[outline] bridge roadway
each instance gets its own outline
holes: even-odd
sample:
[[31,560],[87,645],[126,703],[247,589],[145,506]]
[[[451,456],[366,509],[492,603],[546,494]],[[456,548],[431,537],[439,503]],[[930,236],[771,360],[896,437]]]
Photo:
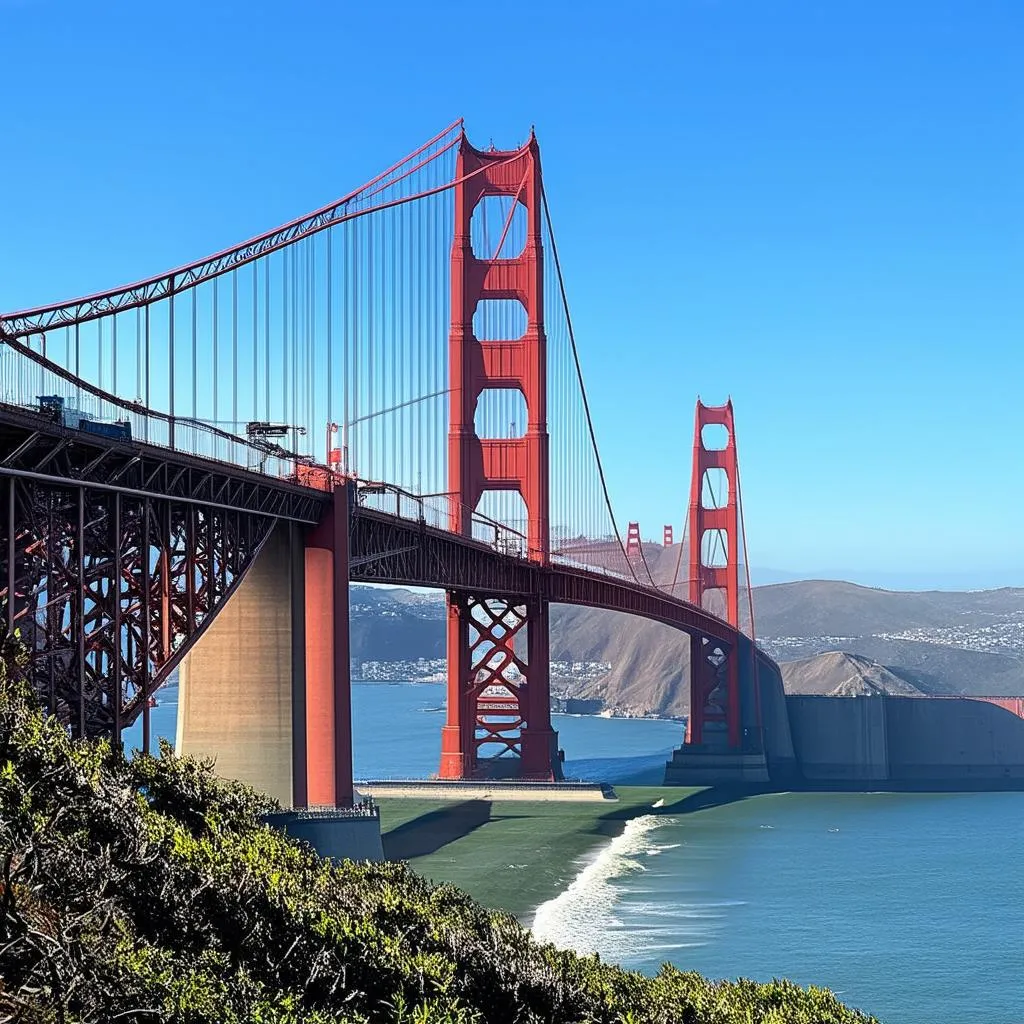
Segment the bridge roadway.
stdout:
[[[329,475],[323,467],[298,467],[304,478],[323,481],[320,487],[283,477],[137,440],[123,441],[63,426],[22,407],[0,405],[0,613],[10,625],[32,623],[36,683],[65,709],[79,734],[118,733],[142,713],[146,735],[148,699],[212,627],[282,524],[308,545],[341,508],[327,488]],[[431,524],[448,521],[443,509],[391,487],[353,481],[344,486],[348,518],[348,576],[349,581],[438,588],[483,597],[530,597],[639,615],[729,649],[750,642],[726,622],[680,599],[614,574],[560,561],[541,565]],[[280,606],[271,617],[314,615],[321,602],[307,589],[303,614],[287,580],[288,566],[271,558],[260,571],[259,600]],[[348,678],[347,634],[316,651],[319,633],[332,627],[325,618],[306,634],[306,658],[320,670],[303,671],[313,694],[319,680]],[[259,615],[240,631],[253,638],[254,646],[230,656],[219,671],[238,694],[246,688],[237,675],[246,658],[260,661],[256,634],[268,627]],[[320,787],[330,804],[352,786],[340,772],[346,752],[308,760],[332,766],[336,784]],[[329,697],[321,686],[324,705],[335,708],[335,735],[340,735],[343,696]],[[778,675],[777,665],[759,651],[760,676]],[[292,728],[301,727],[302,710],[294,706]],[[239,605],[229,616],[250,614]],[[265,652],[273,661],[283,648]],[[306,588],[312,585],[307,559]]]
[[[366,506],[356,485],[357,500],[351,503],[350,574],[351,581],[426,587],[491,595],[535,595],[554,603],[594,607],[641,616],[692,634],[698,633],[732,647],[739,633],[727,622],[687,602],[617,575],[557,561],[545,566],[495,550],[494,546],[429,525],[421,510],[405,515]],[[0,404],[0,476],[55,486],[78,488],[220,508],[264,520],[268,518],[312,526],[322,519],[332,498],[321,488],[137,440],[124,442],[64,427],[23,408]],[[385,502],[392,495],[395,506],[423,510],[417,499],[385,486]],[[378,487],[373,490],[375,504],[380,503]],[[175,651],[175,665],[186,651]],[[154,689],[164,680],[157,676]]]

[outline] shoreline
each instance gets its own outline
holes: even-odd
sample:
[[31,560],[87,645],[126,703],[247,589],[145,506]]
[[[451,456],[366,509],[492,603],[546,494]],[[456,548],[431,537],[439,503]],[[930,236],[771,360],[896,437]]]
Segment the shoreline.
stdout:
[[[636,814],[618,821],[611,827],[609,835],[596,837],[593,846],[579,855],[574,862],[578,869],[565,886],[539,903],[526,915],[517,914],[517,920],[533,933],[536,916],[541,909],[564,897],[581,878],[615,847],[615,843],[625,835],[630,824],[640,818],[648,816],[657,816],[657,810],[653,806],[647,809],[638,808]],[[549,941],[544,938],[538,941]]]
[[[650,856],[661,849],[652,839],[661,828],[680,822],[678,815],[660,815],[653,809],[625,821],[620,833],[588,857],[565,889],[536,908],[530,921],[520,920],[537,941],[554,945],[560,949],[571,950],[581,955],[607,954],[607,941],[617,899],[616,880],[641,865],[639,858]],[[617,950],[610,957],[617,963],[626,952]]]
[[637,817],[686,814],[709,804],[700,797],[705,787],[617,786],[618,802],[558,802],[469,800],[461,802],[397,798],[380,800],[385,857],[407,861],[414,871],[438,883],[451,882],[472,895],[487,907],[512,913],[526,927],[530,929],[539,909],[568,890],[588,865],[598,860]]

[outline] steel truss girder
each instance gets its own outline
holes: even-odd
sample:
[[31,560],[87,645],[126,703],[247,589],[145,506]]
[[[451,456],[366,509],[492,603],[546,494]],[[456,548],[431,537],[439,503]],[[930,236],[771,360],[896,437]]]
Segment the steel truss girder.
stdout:
[[356,507],[353,511],[350,538],[350,577],[353,581],[427,586],[456,591],[484,593],[494,596],[524,596],[539,593],[540,578],[533,564],[514,557],[500,554],[487,546],[413,520],[402,519],[374,510]]
[[353,510],[351,536],[352,580],[357,581],[443,588],[452,592],[486,594],[490,596],[539,597],[554,603],[597,607],[633,614],[660,622],[692,634],[697,633],[730,647],[736,643],[738,630],[710,613],[662,592],[605,574],[553,564],[546,567],[499,553],[487,546],[413,520],[402,519],[376,511],[358,507]]
[[121,736],[205,629],[239,583],[277,520],[274,516],[179,499],[125,493],[71,480],[55,481],[9,475],[0,480],[0,614],[8,628],[17,629],[30,652],[33,684],[48,708],[68,724],[75,736]]
[[36,414],[13,406],[0,405],[0,475],[47,476],[55,482],[83,482],[98,490],[116,488],[124,493],[166,498],[270,516],[308,524],[318,523],[330,498],[327,493],[217,461],[207,460],[158,446],[133,441],[123,442],[62,427]]
[[[514,598],[490,598],[477,595],[455,594],[450,598],[468,625],[468,677],[462,681],[467,712],[473,724],[472,759],[477,764],[484,747],[499,747],[495,757],[508,753],[520,757],[522,733],[528,722],[529,667],[525,653],[525,633],[530,619],[529,608]],[[515,639],[522,633],[518,646]]]

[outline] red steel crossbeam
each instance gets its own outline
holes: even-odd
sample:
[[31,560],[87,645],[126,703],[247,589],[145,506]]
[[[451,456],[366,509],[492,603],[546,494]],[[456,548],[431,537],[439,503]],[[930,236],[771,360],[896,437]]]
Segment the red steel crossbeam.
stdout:
[[641,537],[638,522],[628,522],[626,546],[626,553],[628,559],[641,553]]
[[[528,513],[528,557],[545,565],[549,557],[549,449],[547,422],[546,339],[544,328],[540,158],[536,139],[532,135],[528,143],[517,152],[480,152],[463,137],[457,160],[455,198],[455,231],[451,259],[451,324],[449,338],[450,407],[449,440],[449,492],[454,498],[451,515],[453,532],[471,535],[471,516],[485,490],[512,490],[521,493]],[[480,200],[490,195],[509,196],[527,211],[527,236],[523,252],[511,259],[476,257],[470,236],[473,212]],[[485,389],[516,389],[524,395],[528,413],[527,431],[522,438],[479,438],[474,427],[477,401]],[[480,300],[509,299],[521,301],[527,315],[527,328],[522,338],[478,341],[473,332],[473,317]]]
[[[537,566],[549,564],[549,441],[547,427],[547,387],[543,292],[542,187],[539,147],[532,133],[528,142],[516,151],[479,151],[461,137],[456,169],[454,236],[451,255],[451,319],[449,339],[450,410],[448,460],[451,532],[472,537],[473,513],[486,490],[518,491],[527,509],[526,557]],[[484,769],[479,748],[488,743],[520,756],[519,773],[533,777],[554,777],[555,735],[551,729],[548,659],[548,604],[531,594],[496,604],[494,595],[448,593],[448,712],[442,736],[441,777],[465,778]],[[477,402],[486,389],[518,390],[525,399],[528,417],[524,436],[516,438],[480,438],[475,425]],[[527,327],[521,338],[479,340],[474,334],[473,319],[480,301],[517,300],[526,312]],[[496,251],[480,256],[473,252],[471,229],[474,210],[485,196],[507,196],[513,200]],[[511,258],[499,257],[517,206],[526,208],[526,242],[521,253]],[[526,662],[516,656],[511,637],[526,627]],[[509,622],[492,621],[490,607],[502,607]]]
[[[716,591],[724,595],[725,619],[734,627],[739,627],[739,562],[738,473],[732,400],[721,406],[708,406],[698,400],[696,409],[689,519],[689,601],[699,607],[705,607],[707,596]],[[704,724],[725,718],[730,747],[739,747],[741,740],[741,719],[737,645],[725,654],[726,697],[724,713],[721,702],[711,698],[719,689],[719,667],[709,661],[703,642],[696,637],[691,645],[691,700],[688,735],[692,743],[704,742]],[[713,474],[717,471],[724,473],[727,483],[726,501],[720,506],[715,502]],[[716,448],[709,445],[704,429],[711,425],[725,428],[725,445]]]

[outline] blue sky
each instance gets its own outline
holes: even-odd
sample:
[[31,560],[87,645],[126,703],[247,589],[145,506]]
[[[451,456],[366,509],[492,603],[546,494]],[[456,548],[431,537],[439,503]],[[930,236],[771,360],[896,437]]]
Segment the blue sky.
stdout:
[[0,0],[0,35],[4,40],[1,308],[20,308],[126,282],[219,249],[323,203],[366,179],[461,114],[477,144],[515,145],[536,125],[598,433],[617,510],[655,537],[666,520],[681,524],[687,499],[694,398],[735,401],[751,563],[805,574],[831,572],[880,583],[1024,584],[1024,475],[1020,447],[1024,432],[1024,6],[1017,0],[693,0],[635,5],[392,3],[387,5],[184,2],[173,5]]

